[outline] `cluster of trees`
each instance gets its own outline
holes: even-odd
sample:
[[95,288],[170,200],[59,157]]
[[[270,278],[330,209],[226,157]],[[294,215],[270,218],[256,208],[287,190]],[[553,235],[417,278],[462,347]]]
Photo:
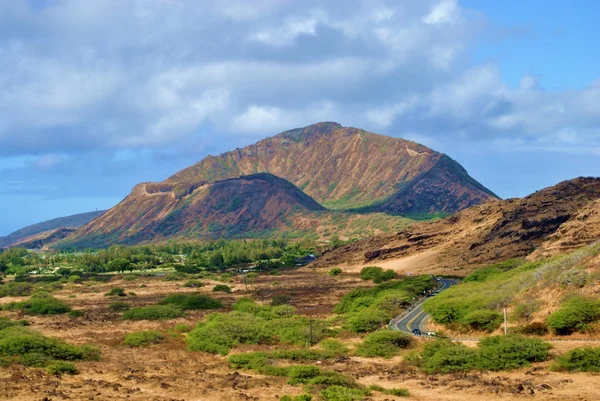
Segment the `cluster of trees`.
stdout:
[[28,274],[35,271],[39,273],[56,273],[70,275],[74,271],[86,273],[120,272],[152,269],[159,266],[172,267],[184,271],[195,271],[204,270],[217,271],[236,266],[255,264],[262,268],[275,268],[289,266],[294,266],[296,258],[317,252],[314,241],[307,241],[268,240],[223,240],[203,243],[175,242],[138,246],[115,246],[100,250],[87,250],[83,252],[56,252],[41,254],[23,249],[9,249],[0,253],[0,272],[7,274]]

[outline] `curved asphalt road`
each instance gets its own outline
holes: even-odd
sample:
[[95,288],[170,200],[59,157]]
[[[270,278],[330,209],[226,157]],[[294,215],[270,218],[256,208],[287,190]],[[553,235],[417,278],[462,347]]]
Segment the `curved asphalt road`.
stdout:
[[[397,330],[412,334],[412,330],[417,329],[423,331],[424,324],[429,317],[429,316],[422,308],[424,302],[433,295],[429,295],[414,305],[412,309],[408,312],[406,312],[392,320],[389,325],[393,330]],[[434,292],[440,292],[456,284],[456,281],[451,279],[439,278],[440,286]]]

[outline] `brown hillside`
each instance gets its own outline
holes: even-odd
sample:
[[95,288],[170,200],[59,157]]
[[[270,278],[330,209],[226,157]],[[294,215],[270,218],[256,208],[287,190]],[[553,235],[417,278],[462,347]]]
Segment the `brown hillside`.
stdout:
[[453,212],[497,197],[493,193],[471,178],[461,166],[447,156],[411,141],[370,133],[360,129],[342,126],[336,123],[324,122],[285,132],[252,145],[216,156],[209,156],[198,163],[172,176],[164,182],[182,191],[199,181],[211,181],[260,172],[267,172],[286,179],[328,208],[339,209],[373,206],[369,210],[399,213]]
[[[317,262],[319,266],[340,265],[380,264],[390,260],[410,257],[421,260],[427,259],[425,268],[454,268],[477,265],[527,255],[537,248],[546,249],[547,255],[553,247],[561,249],[574,248],[596,241],[600,230],[593,222],[597,219],[597,201],[600,197],[600,178],[577,178],[537,192],[525,198],[491,202],[469,208],[444,219],[435,222],[416,224],[406,231],[390,236],[381,236],[361,241],[330,251]],[[562,248],[558,245],[561,238],[565,239]],[[420,253],[429,257],[416,258]]]
[[[459,164],[447,156],[410,141],[374,134],[355,128],[346,128],[334,123],[319,123],[300,129],[285,132],[242,149],[207,158],[160,183],[146,183],[136,186],[127,198],[100,218],[76,233],[71,239],[80,242],[86,236],[90,246],[102,246],[114,243],[129,243],[176,236],[203,236],[209,233],[213,236],[232,237],[252,237],[266,230],[290,229],[290,222],[278,221],[278,216],[285,216],[293,206],[273,201],[267,204],[266,194],[260,193],[255,196],[250,191],[265,191],[257,182],[247,187],[238,177],[264,173],[279,177],[293,183],[285,186],[295,194],[291,197],[311,202],[310,210],[317,208],[315,200],[331,209],[362,208],[364,212],[407,213],[450,212],[495,199],[495,195],[471,178]],[[230,193],[217,202],[207,200],[208,188],[224,188],[225,184],[215,183],[234,178],[237,187],[246,189],[235,196],[251,197],[253,203],[264,197],[255,210],[247,204],[237,215],[228,210]]]
[[289,182],[269,174],[255,174],[211,183],[202,182],[177,195],[172,190],[156,184],[141,184],[136,187],[130,196],[100,218],[80,229],[69,238],[71,243],[82,241],[90,242],[90,245],[104,245],[112,243],[133,243],[176,236],[212,237],[233,236],[246,232],[258,232],[280,228],[288,224],[286,220],[292,213],[322,211],[324,208]]
[[[311,235],[325,239],[335,234],[343,238],[367,236],[397,231],[408,226],[413,221],[397,216],[390,216],[380,213],[373,213],[367,215],[327,210],[288,181],[266,173],[261,173],[210,183],[204,182],[190,189],[187,194],[179,196],[159,185],[141,184],[134,189],[134,196],[130,196],[102,217],[72,234],[67,240],[56,246],[61,247],[100,247],[117,243],[127,244],[172,238],[201,239],[224,238],[250,238],[271,236],[273,232],[293,234],[297,237]],[[112,227],[119,227],[124,231],[115,231]]]

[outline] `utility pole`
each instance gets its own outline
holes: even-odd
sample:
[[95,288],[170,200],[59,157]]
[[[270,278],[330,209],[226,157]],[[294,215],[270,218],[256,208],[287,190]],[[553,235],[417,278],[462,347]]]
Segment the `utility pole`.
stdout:
[[504,321],[504,333],[506,336],[507,332],[507,299],[504,299],[503,302]]

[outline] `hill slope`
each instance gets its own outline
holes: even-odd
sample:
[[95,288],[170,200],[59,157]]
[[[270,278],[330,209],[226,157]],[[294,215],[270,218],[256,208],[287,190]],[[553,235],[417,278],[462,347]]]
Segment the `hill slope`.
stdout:
[[[260,173],[237,178],[218,181],[213,183],[205,182],[196,186],[185,195],[177,196],[171,191],[162,192],[160,187],[144,184],[138,185],[133,192],[145,194],[146,203],[139,203],[140,196],[129,197],[103,216],[78,230],[57,246],[81,248],[90,247],[102,247],[116,243],[129,244],[177,237],[202,239],[221,238],[245,238],[270,236],[275,232],[286,235],[327,237],[330,232],[343,235],[361,236],[393,231],[407,227],[410,220],[397,216],[389,216],[379,213],[363,215],[344,212],[328,211],[288,181],[267,173]],[[120,227],[122,231],[113,230],[114,225]],[[121,210],[127,210],[128,214],[124,215]]]
[[[392,236],[381,236],[357,242],[329,252],[317,262],[322,266],[345,264],[349,265],[376,264],[392,267],[402,265],[408,268],[416,266],[433,271],[437,268],[449,268],[466,271],[460,267],[470,267],[516,257],[525,257],[538,247],[541,250],[531,256],[548,256],[591,243],[600,238],[600,233],[595,212],[600,198],[600,178],[577,178],[537,192],[524,198],[490,202],[467,209],[436,222],[415,224],[409,229]],[[420,264],[401,262],[409,256]],[[397,263],[387,262],[396,259]]]
[[17,245],[32,240],[36,240],[48,234],[60,229],[70,229],[79,228],[105,213],[105,211],[96,211],[92,212],[84,213],[54,219],[28,226],[14,232],[5,237],[0,237],[0,247],[8,247]]
[[[217,156],[208,156],[197,164],[181,171],[161,183],[144,183],[136,186],[128,197],[99,220],[77,232],[73,237],[79,241],[85,236],[99,246],[123,241],[128,243],[172,236],[205,236],[209,231],[212,236],[255,236],[254,231],[284,229],[283,224],[264,224],[265,216],[260,216],[260,223],[246,225],[247,216],[223,219],[223,208],[227,209],[229,202],[209,202],[202,197],[213,182],[221,189],[225,180],[262,173],[280,177],[295,185],[293,197],[299,199],[305,194],[304,201],[317,202],[333,209],[361,208],[368,212],[383,212],[392,214],[411,213],[450,212],[495,199],[495,195],[469,176],[461,166],[447,156],[410,141],[370,133],[354,128],[346,128],[334,123],[319,123],[303,128],[285,132],[247,147]],[[250,190],[264,191],[261,186],[255,183],[248,187],[244,196],[254,197]],[[202,201],[202,207],[185,208],[181,205],[195,205]],[[216,229],[220,224],[231,228],[224,230]],[[280,214],[288,214],[288,208],[284,207]],[[244,209],[241,214],[247,213],[249,209]],[[194,226],[191,220],[198,220]],[[285,185],[280,183],[279,190]]]
[[285,132],[252,145],[216,156],[209,156],[195,165],[183,170],[163,182],[181,192],[198,181],[211,181],[260,172],[267,172],[286,179],[297,186],[324,206],[333,209],[350,209],[368,206],[370,211],[381,211],[398,214],[437,212],[453,212],[497,197],[490,191],[470,177],[460,165],[445,155],[411,141],[370,133],[360,129],[342,126],[336,123],[324,122]]
[[192,235],[198,237],[233,237],[244,232],[257,232],[279,228],[285,223],[285,218],[296,212],[322,211],[323,207],[288,181],[269,174],[255,174],[237,178],[218,181],[212,183],[202,182],[190,187],[186,193],[177,195],[172,190],[165,190],[160,185],[142,184],[135,187],[131,195],[101,218],[81,228],[69,239],[75,243],[82,240],[95,242],[91,245],[101,246],[111,243],[133,243],[175,236]]

